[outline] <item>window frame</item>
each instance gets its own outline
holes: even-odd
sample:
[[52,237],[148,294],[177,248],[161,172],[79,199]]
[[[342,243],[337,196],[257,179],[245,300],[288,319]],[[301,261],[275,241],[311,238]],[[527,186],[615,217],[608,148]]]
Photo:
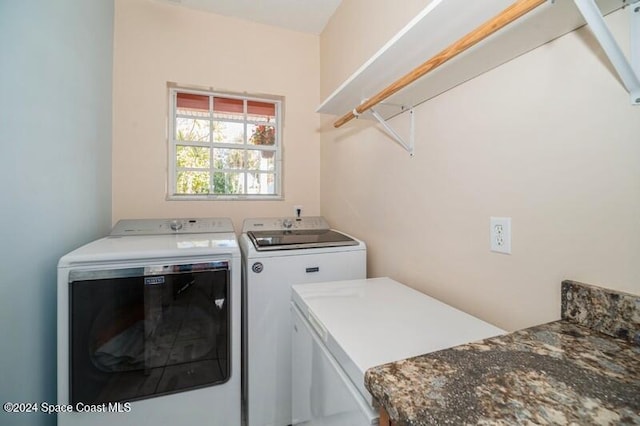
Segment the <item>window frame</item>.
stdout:
[[[168,91],[169,98],[168,131],[168,170],[167,177],[168,181],[166,199],[172,201],[253,200],[283,200],[282,175],[283,150],[282,146],[283,98],[276,96],[259,96],[173,86],[169,86]],[[207,142],[178,140],[176,136],[177,118],[180,117],[177,111],[177,93],[200,95],[209,97],[209,116],[201,118],[210,122],[221,121],[233,123],[242,123],[244,127],[244,140],[242,144],[213,142],[211,133]],[[210,163],[208,169],[194,169],[209,172],[210,190],[213,189],[214,172],[241,173],[244,177],[245,194],[217,194],[213,193],[197,194],[183,194],[177,193],[177,177],[179,172],[184,170],[177,165],[177,152],[178,146],[207,147],[210,151]],[[274,168],[273,172],[262,171],[262,173],[269,173],[274,175],[274,194],[247,194],[247,174],[261,172],[246,167],[235,169],[214,169],[214,148],[223,149],[242,149],[245,161],[250,151],[269,151],[274,152]],[[275,122],[268,125],[275,127],[275,138],[274,145],[260,147],[249,143],[249,125],[265,123],[248,119],[248,108],[246,103],[252,101],[269,103],[275,105]],[[243,119],[230,119],[216,120],[213,115],[212,100],[216,97],[243,101]]]

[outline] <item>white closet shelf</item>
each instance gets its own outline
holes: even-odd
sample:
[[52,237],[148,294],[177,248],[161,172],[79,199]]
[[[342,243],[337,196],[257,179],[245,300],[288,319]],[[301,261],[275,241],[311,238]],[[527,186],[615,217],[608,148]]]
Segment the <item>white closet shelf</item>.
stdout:
[[[486,0],[470,2],[466,0],[434,0],[366,62],[317,108],[317,112],[335,115],[341,115],[351,111],[365,100],[384,89],[388,84],[398,79],[510,6],[514,0]],[[404,111],[398,105],[409,109],[477,76],[584,25],[585,21],[573,0],[549,0],[505,27],[391,96],[376,107],[376,112],[386,120]],[[623,0],[596,0],[603,16],[621,8],[624,4]],[[364,113],[363,118],[375,118]]]

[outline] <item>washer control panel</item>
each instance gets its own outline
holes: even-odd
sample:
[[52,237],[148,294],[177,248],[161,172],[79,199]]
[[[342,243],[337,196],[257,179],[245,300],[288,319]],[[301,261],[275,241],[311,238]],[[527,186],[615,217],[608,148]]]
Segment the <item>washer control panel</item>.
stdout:
[[118,221],[110,233],[111,236],[142,235],[192,234],[201,233],[223,233],[234,232],[232,221],[228,218],[178,218],[174,219],[127,219]]
[[329,229],[329,224],[323,217],[317,216],[315,217],[305,217],[261,218],[245,219],[242,231],[244,233],[251,231],[264,231],[287,230],[310,230]]

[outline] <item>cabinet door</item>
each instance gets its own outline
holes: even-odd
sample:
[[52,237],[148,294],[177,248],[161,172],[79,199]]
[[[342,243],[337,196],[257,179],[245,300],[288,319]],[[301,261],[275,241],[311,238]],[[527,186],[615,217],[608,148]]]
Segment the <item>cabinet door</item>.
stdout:
[[309,426],[369,426],[378,424],[378,416],[367,404],[323,344],[320,338],[316,335],[311,326],[296,307],[292,304],[292,404],[293,424]]

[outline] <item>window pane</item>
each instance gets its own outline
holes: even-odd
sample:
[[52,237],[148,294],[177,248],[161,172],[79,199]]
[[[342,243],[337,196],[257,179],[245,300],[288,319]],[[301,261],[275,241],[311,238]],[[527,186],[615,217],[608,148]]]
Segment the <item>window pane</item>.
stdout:
[[213,192],[215,194],[241,194],[245,193],[244,188],[244,173],[227,173],[217,172],[214,173]]
[[177,173],[176,193],[181,194],[205,194],[209,193],[209,179],[210,175],[209,172],[189,171],[181,171]]
[[176,153],[176,163],[178,167],[191,168],[209,168],[210,164],[210,149],[205,147],[183,146],[177,146]]
[[213,142],[215,143],[244,144],[244,123],[238,123],[218,121],[213,121]]
[[169,161],[174,181],[168,186],[175,195],[204,195],[196,198],[212,198],[216,195],[233,198],[234,195],[277,195],[281,185],[280,164],[275,161],[280,158],[280,137],[278,133],[280,124],[280,101],[247,97],[238,95],[186,89],[170,89],[170,111],[174,114],[171,118],[174,130],[169,142],[173,151]]
[[247,194],[261,194],[268,195],[275,194],[275,175],[271,173],[259,173],[248,173],[247,178]]
[[244,150],[240,149],[220,149],[216,148],[214,151],[214,169],[240,169],[244,167]]
[[254,170],[273,171],[275,170],[275,151],[253,150],[249,150],[248,153],[246,168]]
[[183,115],[198,116],[205,117],[209,115],[209,96],[184,93],[176,93],[177,113]]
[[214,109],[214,117],[218,119],[231,119],[244,120],[244,103],[242,99],[238,99],[215,97],[213,109]]
[[186,141],[209,142],[210,128],[210,121],[206,120],[183,118],[178,117],[176,120],[176,139],[180,141]]
[[249,143],[255,145],[264,145],[271,146],[275,145],[275,127],[273,126],[259,124],[261,125],[249,125],[248,127],[249,133],[250,131]]
[[276,105],[272,103],[263,102],[255,101],[247,101],[248,119],[252,121],[269,122],[275,121]]

